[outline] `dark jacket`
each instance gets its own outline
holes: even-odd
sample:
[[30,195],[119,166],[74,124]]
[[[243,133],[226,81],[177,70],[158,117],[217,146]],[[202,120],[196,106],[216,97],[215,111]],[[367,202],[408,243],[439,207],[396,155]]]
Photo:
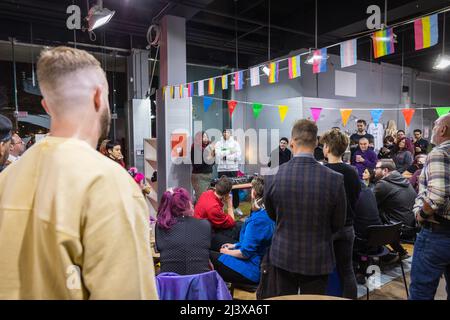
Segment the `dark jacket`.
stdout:
[[344,185],[344,179],[342,175],[322,165],[311,157],[294,157],[292,160],[279,167],[277,174],[266,176],[265,189],[265,206],[270,217],[276,221],[276,227],[270,251],[270,260],[273,265],[289,272],[305,275],[323,275],[330,274],[333,270],[335,262],[332,239],[332,234],[344,226],[346,214],[346,197]]
[[415,202],[416,193],[409,181],[405,178],[397,171],[393,171],[390,175],[380,180],[376,185],[374,191],[377,201],[378,208],[382,217],[384,223],[395,222],[401,222],[406,225],[413,227],[415,224],[415,218],[412,209]]
[[410,151],[405,150],[401,150],[403,151],[398,151],[393,157],[397,170],[399,173],[403,173],[405,171],[412,165],[414,160],[413,156]]
[[[269,164],[267,165],[270,167],[275,167],[280,166],[285,163],[291,160],[292,158],[292,152],[287,148],[283,151],[279,146],[278,148],[272,151]],[[275,164],[278,163],[278,165]],[[277,158],[278,155],[278,160]]]
[[357,202],[355,207],[354,226],[355,234],[358,238],[367,239],[367,227],[374,225],[382,225],[379,213],[375,196],[372,190],[362,183],[362,188]]
[[173,272],[182,275],[196,274],[210,271],[209,266],[209,252],[211,240],[211,226],[207,220],[201,220],[191,217],[181,217],[175,225],[168,231],[162,229],[157,226],[155,231],[156,245],[157,249],[160,253],[161,272]]
[[388,146],[384,145],[380,150],[378,154],[378,159],[390,159],[393,157],[395,149],[395,145],[390,145]]
[[[212,173],[213,169],[214,161],[209,162],[205,161],[204,154],[205,148],[208,147],[204,145],[202,146],[192,144],[191,149],[191,155],[192,173],[195,174],[205,174]],[[201,159],[201,163],[196,163],[195,160],[195,151],[200,152],[201,152]],[[201,148],[201,151],[200,150],[194,150],[198,148],[199,149]]]

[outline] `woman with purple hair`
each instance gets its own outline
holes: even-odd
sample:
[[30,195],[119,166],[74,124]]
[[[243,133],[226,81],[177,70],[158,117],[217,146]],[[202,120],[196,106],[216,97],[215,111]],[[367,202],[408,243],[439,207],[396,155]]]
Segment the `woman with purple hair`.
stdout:
[[210,271],[209,264],[209,252],[211,241],[211,226],[207,220],[200,220],[193,217],[194,211],[190,195],[185,188],[175,188],[173,189],[168,189],[163,195],[158,209],[156,229],[155,230],[156,248],[160,253],[161,272],[171,272],[183,275],[197,274]]

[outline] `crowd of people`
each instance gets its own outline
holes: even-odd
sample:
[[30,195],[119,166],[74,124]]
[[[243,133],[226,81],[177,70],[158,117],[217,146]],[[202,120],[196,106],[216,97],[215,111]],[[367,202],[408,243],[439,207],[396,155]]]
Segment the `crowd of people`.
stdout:
[[[250,195],[251,213],[243,219],[238,194],[230,178],[238,176],[242,150],[229,129],[224,129],[221,141],[211,142],[205,132],[197,132],[191,149],[193,198],[184,187],[169,188],[161,197],[156,218],[155,246],[160,255],[160,272],[193,275],[216,270],[224,281],[258,287],[258,298],[297,294],[326,294],[330,275],[335,269],[339,276],[344,298],[357,299],[357,273],[364,273],[355,254],[365,243],[369,226],[402,223],[402,235],[415,242],[410,291],[412,299],[432,299],[442,274],[450,284],[450,114],[438,118],[434,125],[431,143],[423,139],[421,130],[414,130],[413,140],[402,131],[388,130],[382,148],[375,153],[374,137],[367,132],[365,120],[358,120],[356,133],[350,136],[335,127],[319,136],[316,122],[299,119],[293,126],[290,139],[282,137],[278,148],[271,153],[270,174],[253,178]],[[110,119],[107,81],[98,61],[88,53],[73,48],[60,47],[44,51],[37,65],[40,87],[44,98],[42,104],[52,120],[49,135],[27,151],[8,118],[0,116],[0,299],[157,299],[156,274],[150,246],[150,221],[145,196],[149,191],[144,175],[132,167],[127,171],[119,142],[104,140],[97,146],[100,139],[108,135]],[[392,253],[384,262],[389,263],[409,258],[409,254],[400,243],[391,243]],[[212,188],[213,165],[217,165],[219,180]]]

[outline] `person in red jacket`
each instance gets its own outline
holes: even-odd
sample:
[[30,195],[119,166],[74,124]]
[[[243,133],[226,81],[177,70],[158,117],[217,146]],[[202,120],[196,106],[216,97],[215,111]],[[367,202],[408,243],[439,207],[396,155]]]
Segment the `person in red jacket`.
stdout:
[[[198,200],[194,210],[194,217],[201,219],[207,219],[210,223],[213,230],[213,235],[212,239],[211,250],[219,251],[222,244],[239,240],[239,231],[241,224],[236,224],[233,209],[232,198],[230,195],[232,188],[232,183],[226,176],[222,176],[217,183],[214,188],[203,193]],[[223,209],[225,204],[227,204],[227,213]]]

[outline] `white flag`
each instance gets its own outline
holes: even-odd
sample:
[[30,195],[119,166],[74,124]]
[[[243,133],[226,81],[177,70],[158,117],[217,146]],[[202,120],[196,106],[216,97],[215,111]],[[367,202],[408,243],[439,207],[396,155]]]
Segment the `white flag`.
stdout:
[[200,96],[204,96],[204,80],[202,80],[198,82],[198,95]]
[[260,80],[259,67],[255,67],[250,69],[250,74],[251,86],[256,86],[260,85]]

